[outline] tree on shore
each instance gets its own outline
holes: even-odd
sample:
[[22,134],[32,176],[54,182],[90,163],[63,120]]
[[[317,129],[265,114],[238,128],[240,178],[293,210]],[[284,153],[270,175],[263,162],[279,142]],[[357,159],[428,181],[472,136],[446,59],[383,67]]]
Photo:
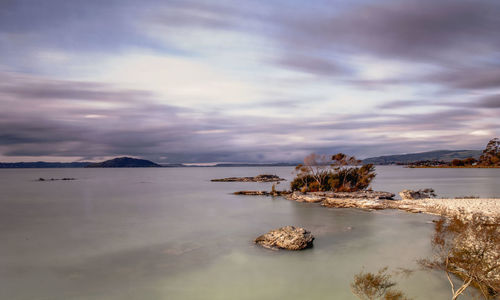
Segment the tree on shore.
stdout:
[[366,164],[360,167],[356,167],[362,162],[354,157],[339,153],[332,156],[324,155],[312,154],[306,157],[303,164],[299,164],[295,169],[296,175],[295,179],[291,182],[291,190],[300,190],[304,192],[321,191],[351,192],[368,188],[375,175],[373,164]]
[[453,159],[451,162],[451,166],[455,167],[462,166],[471,166],[476,163],[477,163],[477,160],[471,157],[463,160],[457,159]]
[[[304,163],[296,166],[295,170],[297,174],[297,184],[299,184],[307,189],[313,189],[320,190],[326,183],[328,175],[328,170],[330,167],[330,155],[323,155],[312,153],[304,158]],[[293,185],[292,188],[293,191]]]
[[490,166],[500,166],[500,139],[496,138],[495,138],[491,140],[490,140],[487,145],[485,149],[484,149],[480,158],[480,163],[481,165]]
[[[486,219],[479,215],[474,215],[467,220],[456,217],[449,219],[442,218],[435,223],[435,232],[432,240],[432,244],[434,256],[432,259],[425,259],[420,261],[421,265],[427,268],[441,270],[445,272],[451,287],[452,295],[453,300],[458,298],[469,286],[473,286],[477,288],[485,299],[493,299],[499,295],[500,291],[500,218],[490,218]],[[462,281],[459,286],[455,285],[452,279],[453,275],[458,276]]]

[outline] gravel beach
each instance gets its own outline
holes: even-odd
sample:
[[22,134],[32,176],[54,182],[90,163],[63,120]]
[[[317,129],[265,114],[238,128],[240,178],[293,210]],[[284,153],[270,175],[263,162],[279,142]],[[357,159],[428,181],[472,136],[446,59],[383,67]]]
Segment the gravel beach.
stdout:
[[478,213],[479,214],[492,217],[496,216],[500,216],[500,198],[477,198],[455,199],[449,199],[429,198],[431,199],[405,200],[397,201],[399,208],[402,209],[409,208],[421,211],[427,213],[452,216],[450,215],[470,215]]

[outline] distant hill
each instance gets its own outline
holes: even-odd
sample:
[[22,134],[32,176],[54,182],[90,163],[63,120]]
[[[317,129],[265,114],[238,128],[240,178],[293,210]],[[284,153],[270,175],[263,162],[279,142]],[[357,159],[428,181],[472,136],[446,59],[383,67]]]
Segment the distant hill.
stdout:
[[431,161],[435,160],[448,162],[454,159],[463,159],[471,157],[478,159],[482,152],[481,150],[439,150],[427,152],[397,155],[393,155],[374,157],[364,159],[362,163],[369,163],[381,165],[388,164],[406,163],[410,163],[420,161]]
[[0,168],[82,168],[87,166],[92,163],[88,162],[73,162],[69,163],[55,162],[44,162],[40,161],[38,162],[26,162],[4,163],[0,163]]
[[87,165],[86,168],[123,168],[144,167],[161,167],[161,166],[151,161],[142,159],[138,159],[127,157],[121,157],[109,160],[98,163],[92,163]]
[[237,163],[219,163],[213,166],[216,167],[267,167],[286,166],[295,166],[301,162],[293,163],[286,162],[286,163]]

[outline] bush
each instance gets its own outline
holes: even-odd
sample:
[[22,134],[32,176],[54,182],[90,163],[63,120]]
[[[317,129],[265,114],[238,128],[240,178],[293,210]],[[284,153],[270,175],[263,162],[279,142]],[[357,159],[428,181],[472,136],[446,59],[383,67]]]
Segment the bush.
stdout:
[[402,292],[393,288],[397,284],[391,280],[391,275],[387,273],[387,267],[381,269],[376,273],[366,273],[362,271],[354,276],[354,280],[351,284],[351,290],[359,299],[366,300],[374,300],[378,299],[391,300],[409,300]]
[[320,191],[351,192],[368,188],[371,182],[376,176],[373,164],[367,164],[360,167],[350,166],[360,162],[354,158],[341,153],[331,157],[330,164],[324,163],[327,161],[324,156],[311,155],[306,158],[305,163],[296,167],[297,175],[291,183],[291,191],[298,191],[309,192]]
[[[441,270],[445,272],[452,289],[452,299],[456,299],[470,286],[476,287],[481,293],[485,299],[495,299],[500,293],[500,217],[485,218],[480,215],[473,215],[469,218],[465,219],[456,216],[450,219],[442,218],[435,223],[435,232],[432,240],[433,254],[433,258],[421,260],[420,263],[426,268]],[[460,286],[455,286],[451,278],[451,274],[455,274],[463,280]]]

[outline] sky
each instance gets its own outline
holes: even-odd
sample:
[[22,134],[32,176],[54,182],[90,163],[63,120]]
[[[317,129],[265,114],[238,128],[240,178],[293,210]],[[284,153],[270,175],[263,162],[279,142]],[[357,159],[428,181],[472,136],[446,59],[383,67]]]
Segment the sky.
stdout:
[[239,162],[296,162],[312,152],[328,154],[343,152],[363,158],[378,155],[419,152],[441,149],[483,149],[489,139],[500,136],[500,1],[496,0],[343,0],[267,0],[213,1],[191,0],[85,0],[1,0],[0,5],[0,161],[96,161],[118,156],[140,157],[162,163]]

